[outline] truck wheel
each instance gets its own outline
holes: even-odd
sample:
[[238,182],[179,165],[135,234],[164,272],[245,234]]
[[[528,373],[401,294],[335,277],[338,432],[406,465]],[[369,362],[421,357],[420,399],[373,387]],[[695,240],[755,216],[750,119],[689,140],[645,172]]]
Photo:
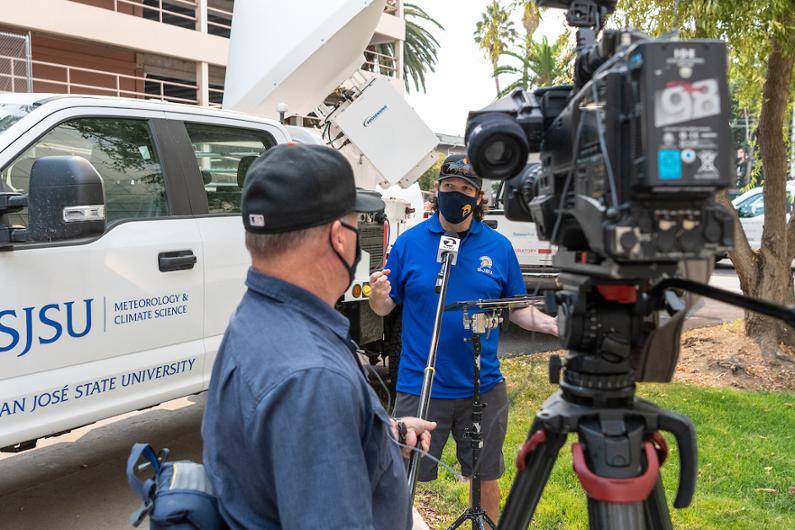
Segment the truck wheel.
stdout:
[[401,338],[402,326],[402,306],[398,306],[385,318],[384,325],[384,341],[383,351],[388,367],[389,380],[387,383],[394,405],[394,399],[396,395],[396,387],[399,363],[402,346]]

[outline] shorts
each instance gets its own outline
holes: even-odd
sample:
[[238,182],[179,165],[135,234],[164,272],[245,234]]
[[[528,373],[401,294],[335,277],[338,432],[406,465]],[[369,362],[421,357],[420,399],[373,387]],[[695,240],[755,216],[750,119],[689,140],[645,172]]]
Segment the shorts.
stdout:
[[[431,442],[429,454],[439,459],[451,433],[456,444],[457,457],[461,467],[462,475],[470,477],[472,473],[472,451],[469,438],[465,437],[465,429],[472,427],[472,397],[455,399],[431,399],[427,419],[437,423],[437,427],[431,433]],[[483,444],[479,459],[480,476],[481,480],[496,480],[504,474],[505,467],[502,449],[507,430],[508,408],[507,392],[505,382],[501,381],[488,392],[482,395],[481,402],[487,405],[482,410],[482,419],[481,424]],[[416,416],[419,404],[419,396],[398,392],[393,417]],[[418,480],[422,482],[436,480],[438,473],[438,464],[429,458],[421,458]]]

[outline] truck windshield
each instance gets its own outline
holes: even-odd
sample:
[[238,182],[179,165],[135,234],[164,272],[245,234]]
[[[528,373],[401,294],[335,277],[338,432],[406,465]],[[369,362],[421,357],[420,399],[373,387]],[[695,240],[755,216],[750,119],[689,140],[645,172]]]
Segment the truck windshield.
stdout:
[[26,105],[6,103],[0,105],[0,133],[4,132],[8,128],[27,114],[34,109],[31,105]]

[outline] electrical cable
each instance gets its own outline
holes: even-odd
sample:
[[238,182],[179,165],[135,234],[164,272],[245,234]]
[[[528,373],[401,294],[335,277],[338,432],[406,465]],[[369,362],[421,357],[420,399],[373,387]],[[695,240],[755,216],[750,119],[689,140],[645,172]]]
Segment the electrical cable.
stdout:
[[[617,209],[619,207],[617,191],[617,186],[614,175],[607,148],[602,114],[597,105],[595,115],[597,127],[597,134],[605,165],[610,185],[610,189],[612,206]],[[595,104],[600,102],[596,89],[596,84],[592,82],[592,94]]]
[[561,196],[561,199],[558,206],[558,214],[550,239],[550,243],[557,238],[558,232],[562,221],[563,209],[567,196],[568,190],[574,174],[579,165],[579,161],[576,157],[576,153],[578,153],[580,141],[582,134],[584,120],[581,119],[578,124],[572,153],[575,153],[573,162],[566,179]]
[[[399,448],[406,448],[418,453],[422,457],[428,458],[444,468],[458,480],[463,480],[466,478],[450,466],[429,454],[424,452],[418,447],[408,445],[401,443],[397,440],[391,437],[390,438]],[[379,383],[387,398],[387,406],[386,410],[391,410],[391,395],[386,384],[374,368],[369,365],[363,365],[375,376]],[[365,353],[359,347],[354,341],[357,348],[357,353]]]

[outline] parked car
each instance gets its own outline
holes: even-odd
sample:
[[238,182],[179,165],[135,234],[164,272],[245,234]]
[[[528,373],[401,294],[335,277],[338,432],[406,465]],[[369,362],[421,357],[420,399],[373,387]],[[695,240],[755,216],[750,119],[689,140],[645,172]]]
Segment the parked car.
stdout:
[[[756,187],[740,195],[733,200],[732,203],[738,213],[739,218],[749,243],[752,249],[757,249],[761,247],[761,241],[764,222],[764,199],[762,187]],[[787,207],[787,221],[792,211],[792,203],[795,196],[795,181],[788,181],[786,187],[788,196]]]

